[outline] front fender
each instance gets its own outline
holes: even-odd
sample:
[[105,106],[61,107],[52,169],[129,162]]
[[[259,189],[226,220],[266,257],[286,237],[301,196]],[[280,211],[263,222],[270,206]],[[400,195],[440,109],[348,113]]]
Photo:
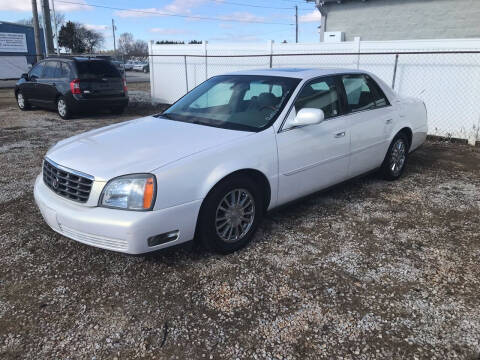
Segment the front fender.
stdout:
[[154,171],[157,178],[157,199],[154,210],[158,210],[198,200],[204,199],[210,190],[221,180],[236,171],[247,169],[253,169],[259,171],[265,175],[270,184],[271,192],[271,198],[270,207],[276,202],[278,181],[278,166],[275,135],[272,127],[254,135],[238,139],[234,141],[182,159]]

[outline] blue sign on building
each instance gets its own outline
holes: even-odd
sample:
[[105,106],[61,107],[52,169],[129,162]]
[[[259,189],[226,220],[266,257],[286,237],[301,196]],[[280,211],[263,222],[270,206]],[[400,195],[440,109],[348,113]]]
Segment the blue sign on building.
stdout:
[[[36,52],[35,45],[34,30],[32,26],[13,23],[0,21],[0,78],[17,78],[23,72],[27,71],[26,64],[34,64],[36,60]],[[43,55],[45,52],[45,46],[43,36],[43,30],[40,28],[40,38],[42,53]]]

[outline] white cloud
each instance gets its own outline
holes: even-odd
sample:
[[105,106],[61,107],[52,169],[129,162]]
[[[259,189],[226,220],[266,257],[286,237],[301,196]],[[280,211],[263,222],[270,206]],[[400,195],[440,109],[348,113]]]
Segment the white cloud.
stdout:
[[[30,12],[32,11],[31,2],[30,0],[16,0],[12,1],[8,0],[0,0],[0,11],[11,11]],[[65,12],[83,10],[89,10],[93,8],[88,5],[85,0],[75,0],[75,2],[79,4],[61,3],[59,2],[55,3],[55,9],[59,11]],[[37,6],[40,13],[41,11],[41,4],[37,0]]]
[[159,9],[155,8],[142,8],[142,9],[120,10],[114,12],[114,15],[125,18],[130,17],[136,17],[134,18],[143,17],[161,16],[165,15],[165,12]]
[[299,22],[321,22],[321,13],[317,10],[315,9],[310,13],[303,15],[302,14],[299,18]]
[[106,31],[111,29],[111,27],[107,25],[102,25],[88,24],[83,25],[89,30],[102,31]]
[[191,13],[191,9],[199,6],[208,1],[209,0],[175,0],[170,3],[171,4],[166,5],[163,9],[168,12],[181,14],[183,13],[187,13],[187,14]]
[[171,28],[151,28],[150,31],[151,32],[164,35],[173,35],[186,34],[190,32],[185,29]]
[[115,15],[121,17],[143,17],[162,16],[174,14],[183,15],[191,15],[192,9],[201,5],[210,0],[175,0],[161,8],[145,8],[131,9],[134,11],[126,10],[121,10],[113,12]]
[[219,16],[220,19],[228,21],[230,20],[243,21],[247,22],[248,21],[256,22],[260,21],[264,21],[264,18],[260,16],[257,16],[251,13],[247,12],[235,12],[231,14]]
[[218,26],[223,29],[231,29],[233,26],[231,24],[225,23],[219,23]]

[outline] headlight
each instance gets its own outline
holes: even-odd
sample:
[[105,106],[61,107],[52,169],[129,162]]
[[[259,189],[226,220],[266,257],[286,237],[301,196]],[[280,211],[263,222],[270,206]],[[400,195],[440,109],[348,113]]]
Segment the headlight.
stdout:
[[100,199],[99,206],[122,209],[133,210],[151,210],[154,204],[156,192],[156,179],[154,175],[150,174],[133,174],[115,178],[109,181],[103,190]]

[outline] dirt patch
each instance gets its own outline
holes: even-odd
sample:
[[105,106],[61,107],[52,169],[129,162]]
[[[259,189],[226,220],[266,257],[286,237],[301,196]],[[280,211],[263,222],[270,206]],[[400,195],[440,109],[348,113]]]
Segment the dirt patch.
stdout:
[[62,122],[55,113],[38,110],[21,113],[12,102],[0,108],[0,324],[0,359],[47,358],[95,359],[112,358],[317,359],[414,359],[478,359],[480,352],[480,262],[480,149],[461,145],[429,142],[413,154],[404,177],[396,182],[386,182],[373,175],[358,179],[269,214],[250,247],[225,257],[185,248],[136,258],[81,245],[54,233],[44,222],[33,201],[32,185],[46,150],[58,140],[90,129],[144,115],[140,107],[119,117],[101,113]]

